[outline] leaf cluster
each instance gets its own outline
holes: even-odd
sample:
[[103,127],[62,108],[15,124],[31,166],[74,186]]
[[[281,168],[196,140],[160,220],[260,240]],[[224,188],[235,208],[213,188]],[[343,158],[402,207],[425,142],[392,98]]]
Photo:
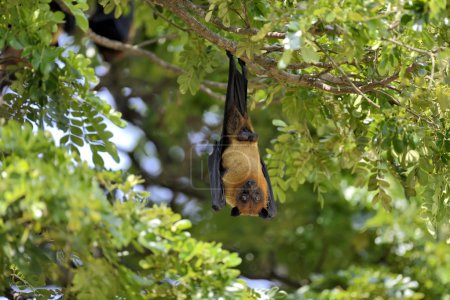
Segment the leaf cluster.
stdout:
[[13,283],[31,288],[50,282],[66,288],[62,290],[66,296],[73,295],[80,299],[124,297],[138,299],[146,299],[155,297],[184,298],[189,294],[199,299],[222,296],[231,299],[247,299],[256,297],[257,293],[248,289],[244,283],[236,278],[240,274],[235,268],[240,262],[240,258],[235,254],[222,249],[220,244],[201,242],[194,239],[186,231],[192,224],[164,206],[146,207],[144,192],[136,193],[131,187],[140,182],[133,177],[123,179],[120,174],[108,172],[96,172],[80,161],[78,155],[70,155],[62,149],[55,146],[50,136],[43,132],[34,133],[30,126],[11,121],[0,128],[0,173],[2,179],[0,183],[0,233],[1,281],[3,290]]
[[[22,2],[10,1],[5,4],[5,10],[12,13],[3,15],[0,19],[0,48],[5,48],[11,47],[20,53],[19,62],[8,71],[16,77],[3,97],[4,103],[0,108],[0,116],[5,118],[33,124],[43,129],[47,126],[57,128],[66,133],[61,139],[60,143],[69,147],[72,151],[79,152],[79,148],[86,144],[90,146],[95,164],[103,167],[103,161],[98,153],[107,152],[118,162],[118,155],[114,144],[109,141],[112,135],[106,127],[104,117],[119,127],[125,127],[125,122],[120,118],[120,114],[91,91],[91,86],[99,83],[91,64],[91,60],[82,55],[71,50],[54,45],[53,36],[59,30],[58,25],[64,21],[62,12],[50,12],[49,1],[32,1]],[[87,19],[83,11],[88,8],[86,1],[80,1],[75,4],[67,3],[68,7],[76,18],[78,26],[85,29],[83,24],[87,24]]]

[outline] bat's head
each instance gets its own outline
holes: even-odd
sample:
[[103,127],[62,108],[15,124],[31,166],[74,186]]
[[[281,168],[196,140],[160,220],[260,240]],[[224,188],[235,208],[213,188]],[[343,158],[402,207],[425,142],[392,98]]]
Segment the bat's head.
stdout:
[[236,206],[232,208],[231,215],[234,216],[244,215],[259,216],[263,218],[267,218],[270,217],[267,208],[267,188],[268,187],[264,186],[265,180],[258,184],[257,180],[249,179],[243,185],[236,193]]

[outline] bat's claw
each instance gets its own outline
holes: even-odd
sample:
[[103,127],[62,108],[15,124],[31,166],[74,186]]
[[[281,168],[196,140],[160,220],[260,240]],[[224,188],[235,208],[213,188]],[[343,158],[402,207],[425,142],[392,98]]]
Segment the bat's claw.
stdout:
[[[218,211],[222,209],[226,206],[226,200],[225,202],[224,198],[222,198],[218,201],[213,201],[212,208],[214,211]],[[213,198],[214,200],[214,197]]]
[[234,216],[235,217],[240,215],[241,214],[239,208],[237,207],[233,207],[231,211],[231,216]]
[[268,210],[264,208],[262,209],[261,210],[259,214],[259,218],[260,217],[264,219],[265,219],[270,217],[269,214]]

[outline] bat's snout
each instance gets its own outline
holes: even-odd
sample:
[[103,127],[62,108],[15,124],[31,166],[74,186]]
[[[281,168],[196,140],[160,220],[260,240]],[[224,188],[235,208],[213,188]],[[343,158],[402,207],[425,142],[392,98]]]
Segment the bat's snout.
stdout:
[[255,186],[256,186],[256,181],[252,179],[250,180],[249,180],[244,184],[244,188],[249,189],[250,189]]

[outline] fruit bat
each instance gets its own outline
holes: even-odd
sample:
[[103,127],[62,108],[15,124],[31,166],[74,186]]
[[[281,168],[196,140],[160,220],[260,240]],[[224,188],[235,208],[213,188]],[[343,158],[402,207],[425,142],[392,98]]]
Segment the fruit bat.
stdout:
[[231,215],[236,216],[240,215],[259,216],[263,218],[273,218],[276,213],[276,206],[267,169],[259,154],[257,141],[258,137],[254,130],[247,112],[247,72],[245,64],[242,60],[238,59],[242,72],[238,71],[234,58],[231,53],[227,52],[229,59],[229,74],[222,132],[220,141],[215,143],[213,151],[208,158],[208,167],[212,199],[212,209],[221,210],[227,203],[232,207]]
[[[89,20],[89,27],[94,33],[112,40],[123,42],[128,42],[132,25],[134,8],[132,1],[130,4],[130,10],[127,15],[123,15],[116,19],[113,12],[106,14],[100,4],[97,4],[96,10]],[[105,60],[109,62],[113,61],[115,59],[120,58],[123,53],[124,52],[111,49],[98,45],[97,45],[100,52]]]

